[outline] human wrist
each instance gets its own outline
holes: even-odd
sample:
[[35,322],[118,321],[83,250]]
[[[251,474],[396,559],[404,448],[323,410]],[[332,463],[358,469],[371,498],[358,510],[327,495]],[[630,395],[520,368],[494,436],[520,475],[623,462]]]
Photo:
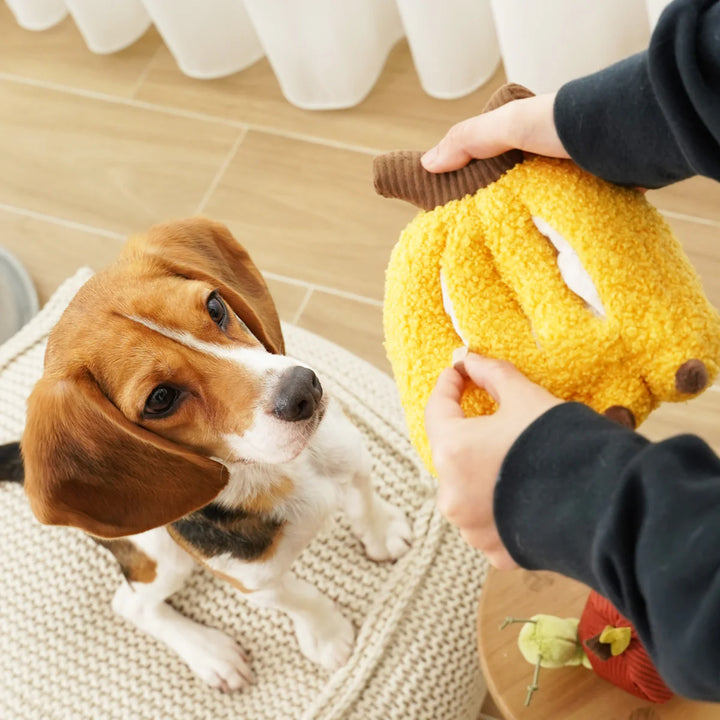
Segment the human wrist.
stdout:
[[[588,583],[590,546],[600,518],[608,504],[618,478],[607,477],[606,463],[612,464],[614,456],[629,457],[648,444],[648,440],[577,402],[566,402],[549,409],[526,428],[517,439],[505,457],[494,489],[493,515],[501,540],[514,560],[523,568],[553,570]],[[539,520],[543,512],[541,508],[552,514],[553,523],[544,523]],[[572,552],[565,544],[572,538]],[[603,463],[597,460],[602,456],[607,457]]]
[[556,93],[549,93],[515,101],[504,106],[506,117],[502,119],[506,129],[508,145],[528,152],[553,157],[568,158],[568,154],[561,141],[556,128],[554,118],[554,106]]

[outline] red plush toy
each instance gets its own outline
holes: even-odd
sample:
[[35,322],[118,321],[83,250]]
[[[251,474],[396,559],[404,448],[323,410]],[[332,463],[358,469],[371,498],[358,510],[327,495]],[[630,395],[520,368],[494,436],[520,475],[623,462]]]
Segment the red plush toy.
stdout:
[[[582,644],[594,671],[603,678],[638,697],[651,702],[660,703],[667,702],[673,694],[660,677],[630,622],[620,614],[608,600],[592,590],[581,617],[578,629],[578,639]],[[608,627],[616,629],[625,628],[631,630],[629,644],[618,654],[612,655],[612,643],[602,642],[603,633]],[[610,633],[605,633],[606,639]]]

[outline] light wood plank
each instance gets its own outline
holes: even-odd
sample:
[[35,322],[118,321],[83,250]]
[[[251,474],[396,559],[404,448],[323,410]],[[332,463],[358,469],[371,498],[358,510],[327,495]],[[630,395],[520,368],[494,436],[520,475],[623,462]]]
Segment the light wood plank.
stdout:
[[648,191],[648,199],[662,211],[667,211],[706,219],[720,222],[720,185],[711,179],[702,177],[695,177],[658,190]]
[[299,326],[324,337],[347,349],[390,375],[391,370],[383,345],[382,311],[380,307],[316,291],[312,295],[298,322]]
[[121,233],[135,232],[163,219],[195,214],[197,206],[240,133],[239,129],[160,113],[116,103],[100,101],[0,80],[0,165],[3,169],[3,181],[0,185],[0,202]]
[[163,41],[153,26],[136,42],[124,50],[110,55],[96,55],[89,50],[72,18],[68,17],[53,28],[36,33],[25,30],[18,26],[8,7],[0,1],[0,72],[12,74],[38,81],[55,83],[88,91],[127,97],[132,96],[145,70]]
[[271,278],[265,278],[269,290],[273,298],[278,311],[278,315],[282,321],[292,323],[301,307],[308,291],[306,288],[290,283]]
[[407,43],[403,39],[391,52],[379,80],[364,101],[357,106],[346,110],[326,111],[305,111],[291,105],[284,98],[268,61],[264,59],[241,72],[225,78],[200,83],[182,75],[167,48],[162,48],[154,59],[137,95],[140,99],[161,104],[225,117],[280,131],[311,136],[348,144],[383,150],[428,148],[440,139],[452,124],[480,112],[490,94],[505,81],[501,67],[487,84],[465,97],[455,100],[440,100],[427,96],[420,86]]
[[414,209],[398,201],[382,199],[374,193],[372,182],[372,157],[359,153],[250,131],[206,206],[205,213],[227,223],[240,241],[244,243],[262,270],[378,300],[382,299],[385,267],[400,231],[415,213]]
[[97,272],[114,260],[124,241],[106,237],[34,218],[30,218],[0,210],[0,244],[16,256],[25,267],[34,282],[42,306],[63,281],[81,267],[87,266]]
[[720,453],[720,388],[715,386],[706,391],[701,395],[685,403],[665,403],[655,411],[639,428],[639,432],[655,442],[680,434],[690,433],[701,437],[713,448],[716,453]]

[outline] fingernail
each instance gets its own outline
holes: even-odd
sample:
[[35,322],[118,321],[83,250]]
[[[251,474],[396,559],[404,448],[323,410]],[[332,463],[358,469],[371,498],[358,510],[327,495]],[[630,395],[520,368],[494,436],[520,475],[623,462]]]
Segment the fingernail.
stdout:
[[467,347],[463,346],[464,347],[459,347],[454,350],[452,356],[452,365],[454,369],[467,379],[468,375],[465,366],[465,359],[467,358],[469,351]]
[[422,156],[421,161],[422,165],[428,170],[432,170],[436,166],[438,158],[439,151],[437,146],[428,151]]

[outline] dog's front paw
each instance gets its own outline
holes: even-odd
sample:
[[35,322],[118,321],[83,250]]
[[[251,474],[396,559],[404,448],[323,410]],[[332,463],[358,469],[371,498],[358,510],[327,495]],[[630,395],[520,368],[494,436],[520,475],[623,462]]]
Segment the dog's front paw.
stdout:
[[191,670],[205,682],[211,686],[225,692],[230,692],[240,690],[253,682],[254,678],[246,657],[239,645],[231,638],[221,631],[211,628],[203,627],[199,633],[202,637],[193,638],[192,649],[184,657]]
[[340,613],[329,600],[328,607],[323,608],[324,612],[318,612],[318,618],[312,622],[304,620],[296,621],[295,629],[300,648],[304,655],[313,662],[332,672],[345,665],[352,653],[355,637],[355,629],[351,622]]
[[370,559],[377,561],[397,560],[409,550],[413,537],[412,529],[403,511],[378,496],[371,522],[358,533],[359,538],[365,547],[366,553]]

